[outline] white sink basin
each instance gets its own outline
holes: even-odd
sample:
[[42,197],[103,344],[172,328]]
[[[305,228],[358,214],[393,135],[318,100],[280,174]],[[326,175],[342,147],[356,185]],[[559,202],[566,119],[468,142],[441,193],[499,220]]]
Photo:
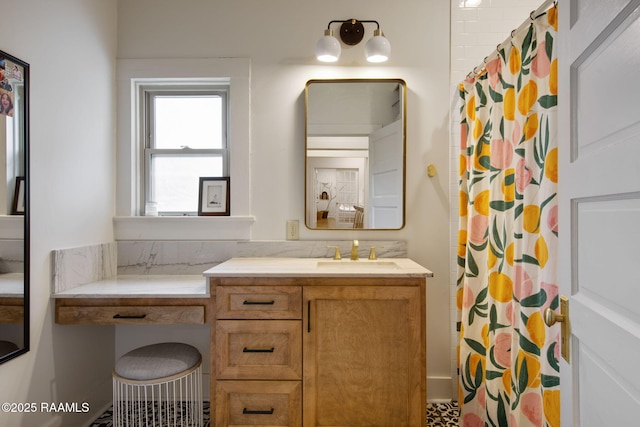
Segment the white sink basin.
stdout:
[[395,262],[391,261],[365,260],[358,260],[354,261],[350,260],[334,260],[332,261],[320,261],[316,263],[318,268],[332,269],[330,268],[339,269],[370,269],[374,268],[381,269],[398,269],[399,267]]

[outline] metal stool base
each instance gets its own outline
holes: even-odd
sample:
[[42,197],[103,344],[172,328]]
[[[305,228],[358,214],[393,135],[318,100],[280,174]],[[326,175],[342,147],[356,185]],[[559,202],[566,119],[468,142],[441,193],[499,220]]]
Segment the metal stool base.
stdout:
[[113,378],[113,427],[203,427],[202,377],[201,362],[193,369],[171,377],[156,380],[142,381],[129,380],[114,373]]

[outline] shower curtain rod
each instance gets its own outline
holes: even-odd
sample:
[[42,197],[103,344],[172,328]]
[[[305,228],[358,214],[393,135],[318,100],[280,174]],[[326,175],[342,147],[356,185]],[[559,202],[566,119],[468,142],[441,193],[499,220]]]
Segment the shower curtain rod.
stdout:
[[496,49],[489,55],[485,57],[482,63],[474,68],[467,74],[467,78],[473,78],[475,77],[484,70],[487,63],[497,57],[499,50],[513,39],[514,35],[526,28],[537,18],[545,13],[553,6],[557,6],[558,0],[545,0],[543,4],[531,12],[528,20],[524,21],[517,29],[512,30],[509,37],[501,43],[497,45]]

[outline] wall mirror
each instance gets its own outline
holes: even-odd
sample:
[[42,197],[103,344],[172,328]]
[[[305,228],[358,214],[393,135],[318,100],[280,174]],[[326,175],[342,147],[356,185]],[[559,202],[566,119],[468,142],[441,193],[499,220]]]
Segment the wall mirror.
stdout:
[[305,88],[306,123],[305,172],[305,225],[311,229],[400,229],[404,226],[405,182],[406,83],[399,79],[348,79],[344,80],[309,80]]
[[29,64],[0,50],[0,145],[5,148],[0,149],[1,163],[3,172],[0,176],[0,339],[0,364],[28,351],[29,347],[29,223],[28,128]]

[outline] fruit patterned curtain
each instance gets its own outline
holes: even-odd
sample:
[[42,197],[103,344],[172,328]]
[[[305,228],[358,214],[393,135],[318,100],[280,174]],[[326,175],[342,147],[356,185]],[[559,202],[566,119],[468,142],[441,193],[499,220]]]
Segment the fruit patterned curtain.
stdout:
[[460,212],[457,295],[460,341],[458,350],[460,422],[463,427],[503,426],[516,427],[556,427],[560,425],[559,354],[559,326],[547,327],[542,318],[546,308],[557,310],[559,306],[556,266],[558,225],[557,186],[557,61],[556,54],[557,8],[553,7],[532,21],[529,27],[515,34],[509,46],[499,49],[497,58],[487,63],[482,73],[461,83],[459,89],[461,99]]

